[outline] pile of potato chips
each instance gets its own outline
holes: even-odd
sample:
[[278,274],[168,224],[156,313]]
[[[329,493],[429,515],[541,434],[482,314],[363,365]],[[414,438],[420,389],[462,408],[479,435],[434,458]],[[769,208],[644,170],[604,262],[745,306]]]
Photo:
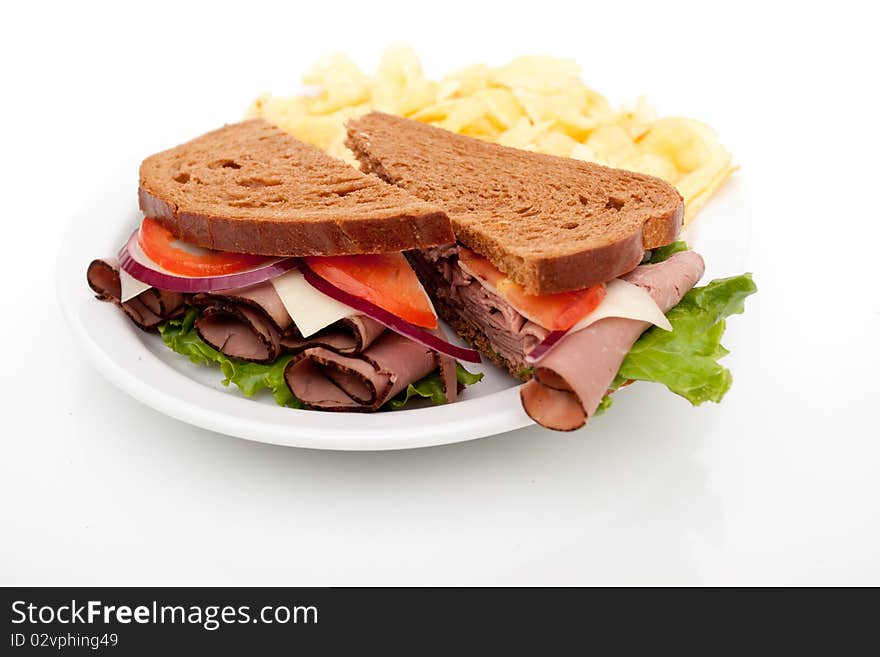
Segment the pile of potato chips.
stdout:
[[497,69],[478,63],[436,81],[427,80],[417,57],[411,48],[400,46],[386,49],[375,77],[366,76],[346,55],[333,55],[320,60],[303,78],[307,93],[293,97],[259,96],[246,115],[265,118],[300,139],[315,144],[333,155],[354,163],[354,157],[344,145],[346,120],[374,109],[405,116],[466,135],[514,147],[595,162],[657,176],[675,185],[686,201],[685,223],[691,219],[734,169],[730,154],[721,146],[713,129],[698,121],[680,118],[658,118],[643,99],[627,109],[613,109],[605,98],[582,83],[578,65],[571,61],[539,56],[520,57]]

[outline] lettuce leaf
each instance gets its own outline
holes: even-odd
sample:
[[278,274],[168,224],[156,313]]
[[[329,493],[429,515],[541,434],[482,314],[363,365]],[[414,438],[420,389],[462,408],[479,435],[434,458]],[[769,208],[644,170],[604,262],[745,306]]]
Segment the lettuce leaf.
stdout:
[[460,363],[456,362],[456,376],[459,383],[465,386],[476,384],[484,378],[484,374],[480,373],[472,373],[465,369]]
[[676,241],[664,246],[654,249],[649,260],[649,264],[655,264],[664,261],[674,254],[683,251],[689,250],[687,243],[683,241]]
[[[199,311],[190,307],[183,317],[167,321],[159,326],[159,332],[166,345],[176,352],[186,356],[195,364],[218,364],[225,378],[222,385],[235,384],[245,396],[250,397],[265,389],[270,390],[279,405],[294,408],[305,408],[304,404],[293,395],[284,379],[284,370],[294,355],[289,354],[282,356],[270,364],[260,364],[230,358],[210,346],[201,339],[194,327]],[[446,402],[439,374],[435,372],[408,387],[384,406],[396,409],[403,408],[412,397],[430,398],[436,405]],[[469,372],[457,363],[457,378],[462,385],[470,385],[483,379],[483,374]]]
[[[439,370],[412,384],[409,384],[405,390],[401,392],[387,403],[386,407],[396,410],[403,408],[412,398],[430,398],[434,404],[441,404],[446,403],[446,399]],[[485,376],[481,373],[472,373],[466,370],[460,363],[456,363],[456,377],[459,383],[465,386],[475,384]]]
[[435,372],[414,383],[409,384],[406,389],[401,392],[387,403],[386,407],[394,410],[398,410],[404,407],[413,398],[428,398],[435,404],[442,404],[446,403],[446,397],[443,388],[439,372]]
[[[732,374],[716,361],[729,353],[720,343],[726,325],[724,320],[731,315],[743,313],[745,298],[757,291],[750,272],[739,276],[714,280],[705,286],[692,289],[667,315],[673,327],[671,333],[653,326],[641,336],[625,358],[610,388],[613,393],[629,380],[651,381],[661,383],[696,406],[706,401],[719,402],[732,384]],[[690,249],[684,241],[677,241],[653,251],[649,263],[654,264],[664,261],[674,254]],[[606,393],[593,416],[602,414],[613,404],[612,396]]]
[[[732,376],[729,370],[719,364],[718,360],[730,352],[720,344],[726,325],[725,319],[731,315],[743,313],[745,299],[757,291],[751,273],[715,280],[704,286],[693,289],[666,315],[674,329],[670,332],[654,327],[644,332],[625,358],[610,389],[615,390],[628,380],[652,381],[664,384],[671,391],[683,397],[696,406],[708,401],[719,402],[731,386]],[[605,411],[611,404],[610,397],[606,396],[599,408]]]
[[198,316],[198,310],[190,307],[182,318],[167,321],[159,326],[159,332],[166,345],[176,352],[186,356],[195,364],[218,364],[225,378],[222,382],[225,386],[235,384],[245,396],[251,397],[260,391],[266,389],[270,390],[279,405],[294,408],[304,408],[303,404],[292,394],[284,379],[284,370],[293,355],[286,355],[269,364],[261,364],[232,359],[213,348],[202,340],[194,328],[195,321]]
[[612,405],[613,401],[611,394],[606,394],[602,399],[592,417],[598,416],[602,414]]

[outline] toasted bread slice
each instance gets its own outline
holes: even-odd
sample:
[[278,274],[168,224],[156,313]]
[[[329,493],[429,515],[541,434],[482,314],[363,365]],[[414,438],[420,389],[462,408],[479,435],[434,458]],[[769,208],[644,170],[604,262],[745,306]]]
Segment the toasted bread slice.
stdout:
[[646,250],[673,242],[681,227],[684,201],[674,187],[657,178],[571,159],[528,152],[459,135],[409,119],[374,112],[348,122],[347,144],[359,159],[364,169],[420,198],[443,207],[450,216],[457,240],[485,257],[533,295],[578,289],[615,278],[639,265]]
[[226,126],[146,159],[140,167],[139,202],[144,213],[160,220],[177,238],[207,248],[248,253],[283,256],[336,255],[399,251],[453,242],[455,237],[445,211],[377,178],[363,173],[313,146],[300,141],[260,119]]

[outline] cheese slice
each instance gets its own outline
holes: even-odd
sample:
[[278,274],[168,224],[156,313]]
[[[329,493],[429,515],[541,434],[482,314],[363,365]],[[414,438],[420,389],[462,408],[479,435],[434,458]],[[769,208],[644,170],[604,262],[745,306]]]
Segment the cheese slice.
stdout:
[[312,335],[341,319],[359,314],[357,310],[324,294],[310,285],[298,269],[294,269],[270,280],[271,281],[285,308],[304,338]]
[[152,287],[148,284],[142,282],[134,278],[124,270],[120,268],[119,272],[121,288],[121,302],[126,302]]
[[644,321],[652,324],[664,330],[671,331],[672,327],[665,315],[650,295],[644,288],[620,279],[614,279],[606,284],[607,292],[605,298],[596,309],[582,319],[569,330],[572,332],[581,330],[602,319],[610,317],[624,318]]

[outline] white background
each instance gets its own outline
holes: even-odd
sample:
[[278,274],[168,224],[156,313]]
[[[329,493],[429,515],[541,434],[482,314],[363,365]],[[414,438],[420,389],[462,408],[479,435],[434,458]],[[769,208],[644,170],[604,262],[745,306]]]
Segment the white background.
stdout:
[[[880,584],[880,374],[878,259],[878,130],[876,22],[846,3],[774,5],[649,2],[540,3],[278,3],[147,3],[110,5],[13,3],[1,22],[3,258],[0,497],[0,584],[344,584],[819,583]],[[715,127],[734,154],[751,189],[754,214],[749,265],[761,289],[744,316],[732,318],[726,340],[736,383],[723,404],[694,408],[672,396],[648,395],[646,405],[621,398],[613,410],[582,431],[562,436],[534,428],[449,447],[390,453],[329,453],[265,446],[194,429],[146,408],[110,386],[78,354],[57,310],[51,273],[63,226],[118,165],[236,119],[259,91],[289,92],[316,56],[343,49],[371,70],[385,44],[414,44],[432,77],[480,59],[497,65],[520,53],[547,53],[577,58],[587,82],[619,103],[645,92],[661,113],[697,116]]]

